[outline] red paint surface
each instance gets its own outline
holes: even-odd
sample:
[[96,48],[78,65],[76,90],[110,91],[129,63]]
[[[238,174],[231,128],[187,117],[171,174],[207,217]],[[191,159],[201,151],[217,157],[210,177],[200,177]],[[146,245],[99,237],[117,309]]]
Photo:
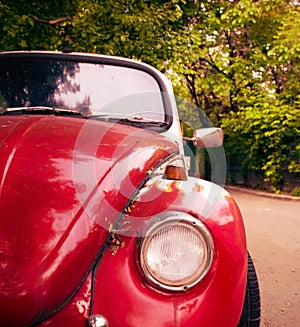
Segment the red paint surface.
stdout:
[[[174,210],[189,212],[203,221],[211,232],[214,240],[215,250],[213,264],[207,276],[195,287],[183,293],[168,293],[157,290],[148,285],[139,272],[136,256],[136,238],[121,237],[125,243],[125,247],[119,250],[115,256],[108,252],[104,256],[103,260],[97,271],[95,287],[95,304],[92,312],[102,314],[107,317],[111,327],[124,326],[124,327],[135,326],[151,327],[155,326],[166,327],[181,326],[211,326],[236,327],[242,310],[246,281],[247,268],[246,259],[246,244],[244,228],[240,213],[232,198],[219,187],[209,191],[210,183],[193,179],[188,182],[178,182],[166,181],[164,191],[157,187],[156,183],[143,195],[140,201],[136,203],[130,215],[125,219],[135,221],[136,217],[150,217],[159,211]],[[204,210],[210,198],[216,200],[217,205]],[[211,213],[206,217],[202,216],[207,212]]]
[[50,116],[2,116],[0,120],[0,302],[0,326],[24,326],[41,321],[66,304],[84,280],[107,234],[107,229],[116,219],[135,189],[141,182],[149,169],[168,154],[177,150],[175,145],[156,134],[126,126],[96,121]]
[[[91,296],[91,274],[87,275],[106,237],[109,226],[115,222],[148,171],[167,155],[177,150],[176,146],[157,134],[120,125],[79,119],[36,116],[24,117],[0,117],[0,326],[12,327],[29,325],[34,322],[41,322],[39,326],[83,326],[88,315]],[[120,237],[126,244],[113,255],[108,248],[96,272],[93,313],[103,314],[109,321],[110,327],[126,326],[161,327],[210,326],[235,327],[238,322],[243,303],[247,268],[245,232],[240,213],[232,198],[220,188],[204,181],[192,179],[186,182],[158,181],[150,185],[139,199],[131,205],[124,219],[124,230]],[[196,286],[184,293],[169,293],[156,290],[147,284],[139,270],[136,254],[136,238],[131,235],[156,214],[167,209],[188,212],[204,222],[212,234],[215,246],[215,253],[212,267],[207,276]]]

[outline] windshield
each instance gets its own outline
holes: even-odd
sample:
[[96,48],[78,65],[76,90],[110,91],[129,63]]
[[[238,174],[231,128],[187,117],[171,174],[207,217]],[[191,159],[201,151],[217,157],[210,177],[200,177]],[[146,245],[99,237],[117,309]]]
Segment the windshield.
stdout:
[[148,73],[134,68],[95,63],[47,59],[18,58],[0,61],[0,112],[11,112],[18,109],[33,109],[42,111],[42,108],[75,111],[86,117],[104,117],[111,116],[116,118],[131,117],[138,121],[143,120],[165,122],[165,110],[159,85],[155,78]]

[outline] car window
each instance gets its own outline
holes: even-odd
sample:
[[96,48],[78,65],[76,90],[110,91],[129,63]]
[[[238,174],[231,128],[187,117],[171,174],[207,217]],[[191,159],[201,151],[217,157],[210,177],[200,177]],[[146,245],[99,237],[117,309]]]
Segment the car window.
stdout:
[[154,77],[146,72],[134,68],[95,63],[45,59],[20,58],[0,61],[0,109],[23,107],[38,107],[61,108],[69,110],[75,110],[86,116],[99,116],[109,114],[119,117],[128,116],[164,121],[165,117],[165,111],[159,85]]

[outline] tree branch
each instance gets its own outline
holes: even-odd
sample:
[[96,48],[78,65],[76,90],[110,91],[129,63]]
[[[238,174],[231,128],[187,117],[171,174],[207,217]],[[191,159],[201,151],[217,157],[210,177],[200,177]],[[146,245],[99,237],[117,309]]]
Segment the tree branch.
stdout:
[[194,100],[197,107],[200,108],[200,104],[198,99],[195,84],[195,76],[193,75],[184,74],[184,76],[187,82],[187,86],[189,90],[191,95]]
[[31,16],[32,19],[37,22],[44,24],[50,25],[50,26],[58,24],[62,22],[69,21],[71,20],[71,17],[63,17],[52,20],[49,20],[41,19],[35,16]]
[[204,62],[205,62],[218,72],[225,76],[225,77],[230,79],[228,75],[221,69],[212,61],[202,57],[201,57],[198,59],[201,63],[201,61]]

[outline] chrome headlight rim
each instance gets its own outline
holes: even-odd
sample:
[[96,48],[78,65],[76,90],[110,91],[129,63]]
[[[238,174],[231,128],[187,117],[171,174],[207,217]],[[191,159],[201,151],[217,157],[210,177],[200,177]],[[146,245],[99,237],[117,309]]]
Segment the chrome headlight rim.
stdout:
[[[213,237],[203,222],[197,218],[184,212],[176,211],[167,211],[152,218],[151,224],[144,233],[144,236],[139,238],[139,252],[138,256],[140,269],[143,275],[148,284],[158,289],[171,292],[185,292],[196,285],[203,280],[210,270],[213,260],[215,250],[214,247]],[[188,229],[198,237],[204,245],[204,259],[199,268],[191,275],[176,282],[165,279],[156,275],[147,262],[146,255],[152,236],[162,231],[162,232],[175,226],[179,226]]]

